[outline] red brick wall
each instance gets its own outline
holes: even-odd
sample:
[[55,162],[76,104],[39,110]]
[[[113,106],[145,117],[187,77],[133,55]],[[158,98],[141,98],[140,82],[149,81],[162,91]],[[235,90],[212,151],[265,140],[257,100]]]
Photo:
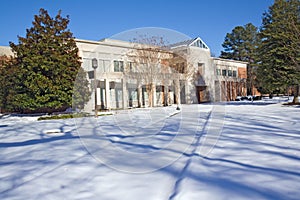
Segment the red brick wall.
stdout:
[[246,68],[239,67],[238,70],[238,77],[241,78],[247,78],[247,72]]

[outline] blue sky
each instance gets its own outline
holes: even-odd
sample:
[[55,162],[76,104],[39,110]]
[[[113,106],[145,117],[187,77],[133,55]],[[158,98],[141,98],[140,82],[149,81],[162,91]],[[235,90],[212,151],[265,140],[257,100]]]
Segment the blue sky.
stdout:
[[94,40],[98,40],[104,38],[108,38],[116,34],[132,29],[143,27],[158,27],[170,29],[183,33],[192,38],[199,36],[210,48],[212,53],[218,56],[221,50],[225,35],[230,32],[235,26],[244,25],[250,22],[257,26],[261,26],[261,20],[263,12],[267,11],[269,6],[273,4],[273,0],[178,0],[143,0],[108,0],[104,1],[98,0],[10,0],[1,2],[0,22],[1,26],[0,37],[0,46],[7,46],[10,41],[17,42],[17,35],[25,36],[26,28],[30,27],[33,20],[33,15],[38,14],[39,8],[45,8],[53,16],[57,15],[58,10],[62,10],[62,16],[70,15],[70,21],[69,27],[76,38]]

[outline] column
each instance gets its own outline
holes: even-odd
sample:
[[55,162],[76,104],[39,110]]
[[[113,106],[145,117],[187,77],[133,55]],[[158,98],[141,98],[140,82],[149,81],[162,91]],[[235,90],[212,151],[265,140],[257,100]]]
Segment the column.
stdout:
[[169,91],[169,87],[168,84],[165,83],[164,85],[163,98],[163,104],[164,106],[168,106],[169,102],[168,103],[168,98],[169,94],[168,96]]
[[110,109],[110,89],[109,80],[107,79],[103,80],[105,81],[105,99],[106,109]]
[[175,93],[176,101],[177,105],[180,105],[181,100],[180,93],[180,84],[179,79],[177,79],[173,82],[175,82]]
[[229,88],[230,96],[229,100],[230,102],[233,98],[233,92],[232,85],[232,81],[230,81],[229,84]]
[[140,82],[138,80],[137,87],[137,94],[138,106],[139,108],[142,107],[142,86]]
[[128,105],[127,90],[126,81],[124,77],[122,80],[122,108],[125,109],[129,106]]
[[157,101],[156,94],[156,84],[152,83],[151,85],[152,89],[152,99],[153,103],[152,101],[152,106],[155,107],[156,105],[156,99]]

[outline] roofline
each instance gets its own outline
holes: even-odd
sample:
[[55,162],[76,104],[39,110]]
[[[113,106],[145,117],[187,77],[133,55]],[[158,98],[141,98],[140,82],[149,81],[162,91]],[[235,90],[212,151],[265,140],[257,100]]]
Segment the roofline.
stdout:
[[[79,42],[83,43],[99,45],[109,46],[122,47],[133,48],[135,44],[135,43],[130,42],[126,41],[119,40],[109,39],[108,38],[102,39],[99,41],[91,40],[79,39],[75,38],[75,42]],[[117,44],[113,42],[117,42],[122,44]]]
[[[201,41],[201,43],[207,48],[199,47],[202,49],[206,49],[210,50],[209,46],[198,36],[198,37],[191,39],[179,42],[169,45],[171,49],[175,49],[179,47],[193,47],[192,44],[194,44],[197,40]],[[188,43],[185,42],[190,42]]]
[[240,61],[231,59],[227,59],[215,57],[213,57],[213,60],[227,61],[239,63],[244,64],[250,64],[248,62]]
[[[99,41],[87,40],[83,39],[79,39],[75,38],[75,42],[79,42],[89,44],[93,44],[98,45],[118,47],[122,48],[139,49],[143,49],[147,47],[149,47],[149,49],[150,51],[152,47],[159,47],[157,46],[144,44],[132,42],[120,40],[113,39],[107,38],[102,39]],[[162,53],[163,52],[168,53],[172,53],[170,50],[160,49]],[[144,45],[146,46],[139,47],[139,45]],[[116,42],[120,43],[118,44],[114,43]]]
[[192,44],[193,44],[198,40],[199,40],[208,48],[203,48],[206,49],[210,49],[208,45],[207,45],[199,36],[195,38],[188,46],[192,46]]

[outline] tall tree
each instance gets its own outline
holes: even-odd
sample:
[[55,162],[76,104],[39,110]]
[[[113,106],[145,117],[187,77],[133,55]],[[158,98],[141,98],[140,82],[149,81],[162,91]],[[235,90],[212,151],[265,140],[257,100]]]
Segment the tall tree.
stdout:
[[0,113],[4,111],[2,110],[5,110],[6,104],[6,98],[10,87],[9,86],[10,82],[7,79],[9,72],[8,67],[5,66],[7,66],[10,59],[9,57],[4,55],[5,56],[0,56],[0,83],[1,87],[0,88]]
[[[300,0],[275,0],[274,4],[269,9],[263,16],[263,20],[260,34],[262,39],[262,41],[258,52],[260,65],[258,69],[259,78],[263,91],[272,93],[285,91],[288,86],[295,85],[298,87],[300,79],[300,71],[299,67],[300,57],[300,40],[299,36],[300,24]],[[298,101],[298,89],[293,92],[295,96],[294,101]]]
[[[167,70],[163,64],[163,61],[167,59],[172,54],[164,49],[166,45],[164,40],[162,37],[156,36],[149,37],[146,35],[142,35],[138,38],[134,38],[132,42],[133,42],[134,46],[133,50],[128,52],[128,57],[132,60],[135,65],[134,69],[129,70],[129,77],[132,78],[137,79],[138,84],[142,84],[146,86],[146,90],[148,97],[148,102],[150,107],[153,107],[155,105],[155,101],[156,95],[155,97],[156,84],[164,84],[165,79],[164,76]],[[142,103],[138,101],[139,107]]]
[[257,49],[259,42],[258,32],[258,28],[253,25],[251,22],[243,26],[238,26],[233,29],[231,33],[227,33],[223,44],[222,45],[225,51],[221,51],[221,58],[231,59],[241,61],[248,62],[247,76],[248,78],[247,82],[248,88],[248,92],[251,93],[253,88],[256,76],[254,68],[256,65],[255,61]]
[[[179,110],[180,98],[179,100],[180,92],[180,80],[186,81],[193,78],[194,72],[194,68],[192,65],[193,61],[188,62],[187,58],[189,55],[179,50],[175,51],[171,49],[167,46],[164,38],[159,36],[152,36],[142,35],[138,38],[134,38],[132,42],[133,42],[134,46],[132,50],[128,52],[127,57],[133,62],[135,66],[130,69],[128,69],[129,73],[127,73],[128,78],[137,80],[138,84],[146,85],[146,90],[148,97],[149,106],[152,107],[157,103],[155,103],[156,95],[155,97],[156,86],[162,86],[163,100],[163,105],[167,106],[170,99],[169,86],[174,86],[175,94],[175,100]],[[138,102],[139,106],[141,105],[141,102]]]
[[15,54],[16,62],[14,66],[16,70],[14,82],[14,88],[8,96],[10,107],[16,111],[26,112],[41,111],[46,111],[65,108],[71,106],[74,82],[77,74],[81,66],[80,59],[78,55],[78,50],[73,35],[68,28],[69,21],[69,15],[65,18],[61,16],[61,10],[53,19],[45,9],[40,9],[39,14],[34,16],[33,27],[26,30],[26,37],[22,37],[18,36],[19,44],[15,44],[10,41],[10,46]]

